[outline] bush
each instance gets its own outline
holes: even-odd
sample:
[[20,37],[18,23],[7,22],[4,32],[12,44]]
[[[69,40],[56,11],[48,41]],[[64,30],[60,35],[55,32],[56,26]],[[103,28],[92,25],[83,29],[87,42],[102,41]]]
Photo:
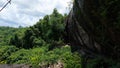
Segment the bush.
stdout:
[[[0,63],[7,63],[5,62],[9,60],[8,59],[8,58],[10,55],[18,50],[19,49],[14,46],[0,46]],[[4,61],[4,62],[3,62],[3,61]]]
[[[27,64],[31,65],[36,68],[40,67],[39,66],[44,64],[45,65],[58,63],[56,62],[61,61],[63,63],[64,63],[65,68],[75,68],[73,67],[79,68],[81,67],[80,62],[81,61],[80,58],[77,53],[72,54],[71,51],[70,47],[68,46],[64,46],[60,48],[56,48],[50,51],[47,50],[49,49],[48,46],[43,46],[31,49],[25,50],[27,49],[19,49],[13,46],[5,46],[7,47],[2,47],[0,50],[0,54],[2,58],[7,57],[1,61],[1,63],[14,64]],[[9,52],[11,52],[10,54],[6,54]],[[5,53],[3,55],[3,57],[1,53]],[[13,48],[15,49],[12,49]]]

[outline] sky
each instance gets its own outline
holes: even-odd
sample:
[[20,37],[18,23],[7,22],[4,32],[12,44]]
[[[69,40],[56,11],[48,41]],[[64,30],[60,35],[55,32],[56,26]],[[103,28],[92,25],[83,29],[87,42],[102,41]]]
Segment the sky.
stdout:
[[[64,13],[68,13],[69,11],[69,9],[67,9],[68,5],[68,3],[72,0],[11,0],[11,4],[8,4],[7,7],[0,12],[0,26],[8,26],[13,27],[24,26],[22,27],[30,26],[34,25],[37,21],[40,21],[38,20],[44,17],[44,16],[48,14],[48,15],[52,13],[54,8],[57,8],[58,12],[64,14]],[[8,0],[0,0],[0,9],[2,8],[7,1]]]

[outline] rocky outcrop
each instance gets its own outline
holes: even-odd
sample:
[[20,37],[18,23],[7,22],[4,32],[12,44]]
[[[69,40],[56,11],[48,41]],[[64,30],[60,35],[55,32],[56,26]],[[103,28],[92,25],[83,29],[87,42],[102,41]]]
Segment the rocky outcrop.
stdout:
[[119,6],[120,0],[74,0],[73,8],[72,9],[67,18],[66,23],[66,28],[68,43],[70,43],[71,46],[73,51],[78,51],[82,53],[80,54],[86,55],[90,57],[97,56],[108,57],[112,58],[111,57],[116,59],[120,57],[120,4]]
[[49,64],[45,64],[43,61],[42,65],[40,62],[39,66],[40,64],[40,68],[64,68],[64,64],[60,61],[56,62],[58,63]]

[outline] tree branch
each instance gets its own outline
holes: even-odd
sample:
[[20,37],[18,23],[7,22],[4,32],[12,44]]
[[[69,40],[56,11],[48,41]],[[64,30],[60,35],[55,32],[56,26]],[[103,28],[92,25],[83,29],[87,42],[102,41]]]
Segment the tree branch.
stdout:
[[7,0],[7,3],[0,9],[0,13],[10,2],[11,4],[11,0]]

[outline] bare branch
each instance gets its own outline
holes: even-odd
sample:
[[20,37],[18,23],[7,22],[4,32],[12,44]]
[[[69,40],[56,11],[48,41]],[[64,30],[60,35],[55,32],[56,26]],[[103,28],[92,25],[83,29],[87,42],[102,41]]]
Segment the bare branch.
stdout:
[[0,13],[10,2],[11,5],[11,0],[7,0],[7,3],[0,9]]

